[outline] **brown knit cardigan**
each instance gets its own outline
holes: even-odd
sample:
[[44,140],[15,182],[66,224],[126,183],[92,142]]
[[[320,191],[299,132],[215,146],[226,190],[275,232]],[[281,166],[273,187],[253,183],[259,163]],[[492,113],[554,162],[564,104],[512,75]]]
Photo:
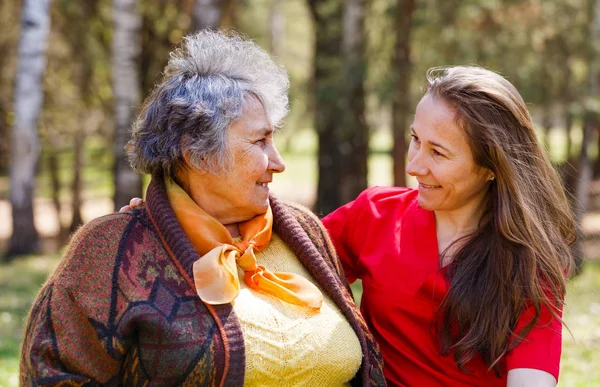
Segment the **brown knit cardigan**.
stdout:
[[[40,292],[32,308],[27,324],[22,352],[20,377],[22,385],[172,385],[243,386],[245,363],[244,341],[239,323],[231,305],[206,305],[196,296],[193,283],[192,266],[199,257],[179,225],[169,204],[162,178],[154,178],[149,186],[145,206],[128,213],[111,214],[91,221],[74,235],[61,262]],[[270,200],[274,218],[274,230],[293,251],[319,284],[340,309],[357,334],[363,351],[362,365],[352,384],[367,386],[385,386],[379,349],[354,303],[340,264],[326,233],[317,218],[308,211],[295,205],[285,204],[271,196]]]

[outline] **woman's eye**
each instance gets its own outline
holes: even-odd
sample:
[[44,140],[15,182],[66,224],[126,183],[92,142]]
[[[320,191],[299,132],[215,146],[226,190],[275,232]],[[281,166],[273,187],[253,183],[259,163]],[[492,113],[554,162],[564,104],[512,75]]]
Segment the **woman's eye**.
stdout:
[[415,143],[419,143],[419,139],[415,134],[411,134],[411,140],[415,142]]
[[440,157],[444,157],[444,155],[436,150],[434,149],[433,148],[432,153],[435,155],[433,156]]

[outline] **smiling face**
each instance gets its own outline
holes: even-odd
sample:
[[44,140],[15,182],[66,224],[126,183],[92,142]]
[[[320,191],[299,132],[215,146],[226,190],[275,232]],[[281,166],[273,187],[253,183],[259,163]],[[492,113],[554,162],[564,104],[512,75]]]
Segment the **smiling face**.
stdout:
[[419,193],[418,198],[420,206],[425,209],[440,212],[476,214],[484,199],[492,172],[488,169],[480,167],[475,164],[471,150],[466,140],[464,133],[457,124],[455,110],[442,99],[428,94],[417,105],[414,121],[411,128],[411,134],[412,138],[408,153],[407,173],[417,179],[419,183]]
[[202,209],[225,225],[232,224],[248,220],[267,211],[269,191],[268,184],[273,180],[273,174],[283,172],[285,165],[275,146],[273,139],[274,130],[268,119],[261,103],[255,98],[248,97],[245,101],[242,117],[231,124],[227,137],[227,143],[230,160],[227,169],[216,174],[189,167],[178,174],[179,179],[190,196]]

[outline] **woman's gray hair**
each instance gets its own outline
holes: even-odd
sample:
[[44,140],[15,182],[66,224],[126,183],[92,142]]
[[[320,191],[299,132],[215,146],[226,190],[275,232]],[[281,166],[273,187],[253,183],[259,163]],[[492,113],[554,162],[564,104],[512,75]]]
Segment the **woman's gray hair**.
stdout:
[[266,52],[250,40],[234,32],[204,30],[184,38],[182,46],[172,53],[164,72],[164,78],[145,101],[140,114],[133,126],[132,137],[126,147],[130,164],[137,172],[153,174],[159,171],[173,178],[177,170],[185,165],[184,152],[193,167],[215,173],[227,169],[229,158],[227,146],[227,135],[230,124],[242,116],[245,99],[249,97],[257,98],[261,102],[272,125],[277,128],[288,111],[288,99],[289,79],[284,68],[275,64]]

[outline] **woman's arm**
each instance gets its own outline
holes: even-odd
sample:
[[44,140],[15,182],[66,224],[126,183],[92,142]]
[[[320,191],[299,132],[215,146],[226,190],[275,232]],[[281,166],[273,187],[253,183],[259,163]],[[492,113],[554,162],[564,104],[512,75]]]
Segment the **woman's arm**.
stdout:
[[513,369],[508,372],[507,383],[507,387],[556,387],[557,382],[553,375],[547,372],[535,369],[527,368],[516,368],[518,369]]
[[[539,319],[524,339],[513,349],[507,355],[507,364],[508,370],[507,387],[524,386],[556,386],[560,367],[560,359],[562,351],[562,322],[558,317],[562,316],[562,309],[556,309],[557,316],[553,315],[551,311],[546,305],[541,305]],[[532,319],[535,315],[535,308],[531,304],[521,315],[515,331],[520,332]]]
[[98,385],[114,379],[118,373],[121,364],[115,357],[108,354],[96,334],[96,329],[85,312],[81,310],[69,291],[55,284],[50,283],[43,289],[35,303],[28,320],[22,351],[20,370],[22,386],[85,385]]

